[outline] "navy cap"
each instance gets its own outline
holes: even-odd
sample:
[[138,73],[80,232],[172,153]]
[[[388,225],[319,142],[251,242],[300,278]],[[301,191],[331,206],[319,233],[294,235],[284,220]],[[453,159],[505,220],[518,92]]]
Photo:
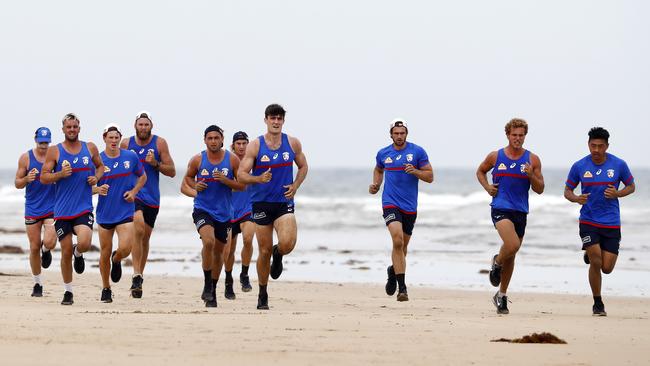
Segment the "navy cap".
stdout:
[[232,141],[233,143],[238,140],[244,140],[248,141],[249,140],[248,136],[245,132],[241,131],[237,131],[233,136],[233,140]]
[[38,143],[45,142],[50,143],[51,141],[51,131],[46,127],[41,127],[36,130],[35,135],[35,141]]

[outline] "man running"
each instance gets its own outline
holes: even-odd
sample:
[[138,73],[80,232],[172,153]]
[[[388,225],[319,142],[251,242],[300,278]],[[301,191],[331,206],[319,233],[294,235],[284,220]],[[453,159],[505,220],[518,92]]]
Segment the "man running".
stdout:
[[[231,239],[226,247],[224,266],[226,276],[225,285],[225,297],[228,299],[236,299],[233,287],[232,269],[234,265],[238,234],[242,233],[243,245],[241,252],[241,264],[240,281],[242,292],[248,292],[252,290],[248,273],[249,267],[253,252],[252,242],[255,231],[255,225],[252,221],[251,216],[252,208],[250,190],[246,189],[243,191],[234,191],[232,195],[233,209],[233,218],[231,221]],[[231,147],[231,151],[241,160],[243,159],[249,142],[248,135],[242,131],[234,133]]]
[[[612,272],[615,266],[618,256],[621,237],[620,222],[620,212],[618,198],[626,197],[635,191],[634,179],[625,161],[607,152],[609,145],[608,140],[610,135],[607,130],[601,127],[594,127],[589,131],[588,146],[590,154],[574,163],[568,175],[564,195],[567,200],[581,205],[579,224],[579,234],[583,244],[582,248],[585,252],[583,259],[589,266],[589,281],[594,301],[592,312],[594,316],[607,316],[601,294],[602,277],[600,273],[608,274]],[[573,192],[579,183],[581,187],[581,194],[577,195]],[[618,190],[621,184],[625,185],[623,189]]]
[[[84,272],[85,264],[82,253],[90,249],[92,237],[92,230],[94,222],[92,200],[92,188],[104,174],[104,167],[95,143],[79,141],[80,121],[76,115],[70,113],[65,115],[62,121],[65,140],[57,145],[48,148],[45,162],[42,168],[41,183],[46,184],[55,183],[55,199],[54,212],[55,228],[61,247],[61,269],[65,291],[61,305],[73,305],[72,268],[72,257],[74,257],[74,270],[79,274]],[[73,246],[72,239],[72,234],[77,235],[77,244]]]
[[133,270],[131,293],[134,298],[142,298],[143,274],[148,256],[151,236],[159,210],[160,201],[159,178],[160,173],[173,179],[176,173],[174,162],[170,154],[167,142],[164,138],[152,134],[153,123],[151,116],[148,112],[144,111],[137,114],[134,126],[136,134],[128,138],[122,140],[120,148],[131,150],[137,154],[144,167],[147,178],[145,186],[141,189],[136,198],[134,224],[136,236],[132,250]]
[[[294,196],[306,177],[308,170],[307,161],[300,142],[297,138],[282,133],[286,112],[283,107],[277,104],[271,104],[266,108],[264,121],[267,127],[267,132],[250,142],[239,170],[239,178],[242,183],[251,185],[251,197],[253,213],[252,219],[256,224],[256,234],[259,250],[257,266],[259,289],[257,309],[269,310],[267,288],[269,273],[273,279],[278,279],[283,270],[282,257],[290,253],[295,247],[297,236],[297,227],[294,212]],[[275,228],[279,243],[273,246],[273,232]],[[293,163],[299,168],[294,182],[293,175]],[[273,263],[269,264],[273,256]]]
[[[493,197],[491,205],[491,216],[495,227],[503,242],[498,253],[492,258],[492,266],[489,276],[491,284],[496,287],[501,286],[492,298],[498,314],[509,314],[506,292],[514,269],[515,257],[523,241],[527,221],[529,189],[539,194],[543,194],[544,186],[544,181],[541,168],[541,162],[538,156],[523,148],[524,141],[528,131],[527,121],[517,118],[513,118],[505,126],[505,133],[508,140],[508,146],[497,151],[490,152],[475,172],[479,182],[489,195]],[[493,184],[488,183],[486,173],[491,170]]]
[[[115,124],[109,124],[104,128],[103,137],[106,147],[100,156],[104,164],[104,175],[100,180],[96,189],[99,196],[96,214],[96,220],[99,226],[99,236],[101,250],[99,264],[103,287],[100,300],[106,303],[112,302],[113,295],[111,289],[109,279],[109,271],[112,282],[118,283],[122,275],[121,260],[130,255],[135,235],[133,220],[135,209],[135,197],[144,185],[147,179],[144,168],[137,155],[132,151],[119,148],[122,135],[120,128]],[[118,247],[116,251],[112,251],[113,245],[113,235],[117,231],[118,241]]]
[[21,155],[18,162],[18,167],[15,178],[15,187],[19,189],[25,188],[25,211],[24,215],[27,235],[30,246],[29,260],[34,282],[32,297],[42,297],[43,291],[42,281],[40,277],[41,267],[46,268],[50,266],[52,259],[51,250],[56,246],[56,238],[53,225],[54,205],[54,186],[41,184],[40,177],[47,152],[51,139],[51,131],[46,127],[41,127],[36,130],[34,140],[36,144],[34,148]]
[[418,184],[420,180],[429,183],[433,183],[433,171],[426,152],[423,148],[411,142],[407,142],[408,128],[405,119],[394,119],[390,125],[389,134],[394,143],[379,150],[376,156],[376,163],[373,173],[373,181],[369,188],[369,194],[375,194],[379,191],[386,172],[386,182],[382,195],[383,217],[392,239],[392,265],[387,268],[388,278],[385,288],[386,293],[390,296],[394,295],[399,286],[397,301],[408,301],[408,294],[405,279],[407,248],[411,238],[417,215]]
[[192,216],[203,245],[202,252],[202,266],[204,274],[204,287],[201,297],[205,302],[206,307],[217,307],[216,292],[216,287],[223,264],[223,252],[228,240],[232,215],[232,190],[243,190],[245,186],[237,181],[237,171],[239,167],[239,158],[223,148],[224,135],[222,129],[215,125],[210,125],[204,132],[204,142],[206,146],[206,150],[192,157],[188,164],[187,172],[183,179],[181,190],[183,194],[194,198],[194,210]]

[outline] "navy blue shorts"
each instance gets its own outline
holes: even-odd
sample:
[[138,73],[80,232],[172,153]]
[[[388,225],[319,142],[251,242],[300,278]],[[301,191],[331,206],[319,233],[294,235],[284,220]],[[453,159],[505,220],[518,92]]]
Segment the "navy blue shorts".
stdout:
[[253,202],[252,207],[252,220],[258,225],[271,225],[281,216],[288,214],[292,214],[295,212],[295,208],[293,204],[277,202]]
[[395,207],[388,208],[383,208],[383,218],[387,227],[391,222],[397,221],[402,223],[402,232],[410,236],[411,236],[413,231],[415,222],[416,222],[417,214],[409,214],[401,211]]
[[491,212],[491,216],[493,223],[496,228],[496,223],[502,220],[507,219],[511,221],[514,225],[516,233],[519,238],[523,238],[525,234],[525,231],[527,223],[527,213],[518,211],[504,210],[492,208]]
[[207,212],[200,210],[194,210],[192,216],[198,233],[202,226],[208,225],[212,226],[214,230],[214,234],[216,239],[223,244],[227,244],[228,234],[231,227],[229,221],[225,222],[218,221],[213,219]]
[[133,222],[133,217],[130,217],[115,223],[98,223],[98,225],[104,229],[109,230],[115,229],[118,226],[122,224]]
[[248,221],[252,222],[252,219],[250,213],[239,220],[235,221],[231,221],[231,234],[234,236],[239,234],[242,232],[240,224]]
[[584,250],[588,247],[595,244],[599,244],[602,251],[603,250],[618,255],[619,251],[621,236],[621,232],[620,228],[603,228],[585,224],[579,224],[579,234],[583,244],[582,249]]
[[154,228],[155,223],[157,216],[159,212],[159,208],[149,206],[145,204],[141,201],[136,199],[135,202],[135,211],[142,211],[144,220],[145,223],[152,228]]
[[55,219],[55,230],[59,241],[67,235],[71,233],[77,234],[74,230],[74,226],[83,225],[88,226],[91,230],[93,229],[94,219],[93,213],[89,212],[79,216],[75,218],[69,219]]

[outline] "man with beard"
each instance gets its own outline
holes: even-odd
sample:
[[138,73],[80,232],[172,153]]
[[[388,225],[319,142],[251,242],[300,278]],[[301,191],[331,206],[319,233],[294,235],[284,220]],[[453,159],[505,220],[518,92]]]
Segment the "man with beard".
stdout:
[[[242,292],[248,292],[252,290],[248,273],[249,267],[253,252],[252,242],[255,231],[255,225],[252,221],[251,215],[252,209],[250,189],[244,189],[246,190],[233,192],[232,196],[233,210],[233,218],[231,221],[231,239],[227,247],[226,257],[224,261],[224,267],[226,276],[225,285],[225,297],[228,299],[235,299],[235,294],[233,288],[232,270],[234,265],[238,234],[242,234],[243,246],[241,252],[241,264],[240,281]],[[249,141],[248,136],[245,132],[239,131],[234,134],[231,150],[240,160],[244,158]]]
[[[581,205],[579,224],[579,232],[584,252],[584,262],[589,265],[589,281],[594,301],[592,312],[594,316],[607,316],[601,294],[602,278],[601,273],[608,274],[612,272],[617,260],[621,239],[619,198],[626,197],[635,191],[634,178],[625,161],[607,152],[608,146],[609,132],[601,127],[594,127],[589,132],[588,146],[590,154],[573,164],[568,176],[564,193],[565,198],[570,201]],[[581,194],[577,195],[573,192],[579,183],[581,187]],[[625,185],[623,189],[618,190],[621,184]]]
[[[76,115],[70,113],[65,115],[62,121],[65,140],[57,145],[48,148],[45,162],[42,168],[41,183],[46,184],[55,183],[55,199],[54,212],[55,228],[61,247],[61,269],[65,291],[61,305],[73,305],[72,270],[72,257],[74,257],[74,270],[79,274],[84,272],[85,264],[82,253],[90,249],[92,237],[92,230],[94,222],[92,200],[92,188],[104,174],[104,166],[95,143],[79,141],[80,121]],[[72,234],[77,235],[77,246],[72,244]]]
[[223,253],[228,240],[232,215],[232,190],[243,190],[245,186],[237,181],[237,171],[239,167],[239,158],[223,148],[224,135],[222,129],[215,125],[205,128],[204,135],[205,150],[191,158],[181,186],[181,193],[194,198],[194,209],[192,216],[203,245],[202,252],[202,266],[204,274],[204,287],[201,297],[205,302],[205,307],[217,307],[216,294],[216,287],[223,264]]
[[[283,270],[282,258],[295,248],[297,237],[297,227],[294,211],[294,196],[306,177],[308,170],[307,161],[300,142],[297,138],[282,133],[286,112],[283,107],[277,104],[270,104],[265,110],[264,121],[267,127],[267,132],[249,143],[239,170],[239,178],[242,183],[251,185],[252,217],[256,225],[256,233],[259,249],[257,264],[259,287],[257,310],[269,310],[267,287],[269,274],[274,279],[278,279]],[[275,228],[279,243],[273,246],[273,232]],[[293,179],[293,168],[294,162],[298,168],[297,176]]]
[[392,239],[392,265],[387,268],[388,278],[385,288],[387,295],[392,296],[399,286],[397,301],[408,301],[407,287],[405,283],[406,260],[407,248],[411,238],[417,215],[418,184],[420,180],[429,183],[433,183],[433,171],[426,152],[423,148],[411,142],[407,142],[408,128],[404,119],[396,119],[391,122],[389,131],[393,144],[379,150],[376,156],[376,164],[373,174],[373,181],[369,188],[369,193],[376,194],[379,190],[386,173],[386,182],[382,195],[383,217]]
[[34,282],[32,297],[42,297],[43,289],[42,282],[40,277],[41,267],[46,268],[50,266],[52,259],[51,250],[56,246],[56,238],[53,225],[54,205],[54,186],[41,184],[40,177],[47,152],[51,139],[51,131],[46,127],[41,127],[36,130],[34,139],[36,146],[20,156],[18,163],[18,167],[15,178],[15,187],[19,189],[25,188],[25,211],[24,215],[27,235],[30,246],[29,260]]
[[134,151],[144,165],[147,180],[145,186],[139,191],[136,197],[134,222],[135,232],[135,241],[132,249],[133,271],[131,293],[134,298],[142,298],[143,275],[148,256],[151,236],[159,210],[160,204],[159,173],[172,178],[176,175],[174,162],[170,154],[167,142],[164,138],[152,134],[153,123],[150,113],[143,111],[137,114],[134,125],[136,135],[122,140],[120,148]]
[[[489,278],[492,286],[501,286],[492,298],[498,314],[509,314],[506,292],[514,269],[515,257],[523,241],[527,221],[529,189],[539,194],[543,194],[544,182],[541,169],[541,162],[538,156],[523,148],[524,141],[528,131],[528,126],[525,120],[513,117],[505,126],[505,133],[508,140],[508,146],[497,151],[491,152],[479,166],[476,173],[478,181],[493,199],[491,205],[491,216],[495,227],[503,242],[498,254],[493,256]],[[486,173],[491,170],[493,184],[488,183]]]

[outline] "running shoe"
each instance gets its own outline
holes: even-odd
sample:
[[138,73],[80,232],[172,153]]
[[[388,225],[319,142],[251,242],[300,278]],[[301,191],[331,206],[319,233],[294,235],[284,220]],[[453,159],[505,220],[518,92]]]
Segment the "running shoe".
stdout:
[[78,257],[74,255],[75,250],[76,252],[77,245],[73,245],[73,256],[74,262],[73,266],[76,273],[80,274],[84,272],[85,268],[85,263],[84,258],[82,253],[79,257]]
[[607,314],[605,310],[604,303],[600,302],[602,303],[595,304],[593,305],[592,310],[593,312],[593,316],[607,316]]
[[277,244],[273,246],[272,262],[270,270],[270,276],[274,279],[278,279],[282,273],[283,269],[282,257],[283,257],[279,252],[278,246]]
[[397,301],[401,302],[405,301],[409,301],[408,294],[406,289],[404,289],[399,291],[397,297]]
[[203,290],[201,297],[202,300],[207,302],[210,301],[215,300],[215,296],[214,295],[210,284],[205,284]]
[[121,278],[122,274],[122,268],[121,261],[113,261],[113,259],[117,251],[113,251],[111,255],[111,262],[112,266],[111,269],[111,280],[115,283],[119,282]]
[[499,297],[499,292],[497,291],[493,297],[493,303],[495,306],[497,310],[497,314],[509,314],[509,311],[507,305],[508,300],[506,296]]
[[42,250],[42,246],[41,249],[41,264],[42,268],[47,268],[51,265],[52,259],[52,255],[51,250],[45,251]]
[[134,298],[141,298],[143,293],[142,288],[143,281],[143,277],[140,275],[133,276],[132,283],[130,290],[131,292],[131,296]]
[[233,283],[232,282],[230,283],[226,283],[225,286],[225,293],[224,291],[225,298],[231,300],[235,300],[236,298],[233,287]]
[[489,273],[489,277],[491,284],[495,287],[499,286],[501,281],[501,266],[496,263],[496,259],[498,255],[499,254],[495,254],[492,260],[492,265],[491,269]]
[[212,307],[216,308],[217,306],[216,293],[212,292],[210,296],[211,296],[211,299],[205,301],[205,307]]
[[250,283],[249,276],[247,275],[240,274],[240,280],[241,288],[242,292],[250,292],[252,289],[252,287]]
[[101,302],[108,303],[112,303],[112,292],[110,288],[103,288],[101,294]]
[[43,295],[43,288],[40,284],[36,283],[35,285],[34,283],[33,291],[31,295],[33,297],[42,297]]
[[61,305],[72,305],[74,301],[73,300],[73,293],[68,291],[65,291],[63,299],[61,303]]
[[269,310],[268,301],[268,294],[259,294],[258,297],[257,309],[260,310]]
[[385,287],[386,294],[390,296],[394,295],[397,289],[397,281],[393,266],[392,265],[387,267],[387,272],[388,276],[387,281]]
[[583,256],[583,260],[585,264],[590,264],[589,256],[588,256],[586,252],[585,252]]

